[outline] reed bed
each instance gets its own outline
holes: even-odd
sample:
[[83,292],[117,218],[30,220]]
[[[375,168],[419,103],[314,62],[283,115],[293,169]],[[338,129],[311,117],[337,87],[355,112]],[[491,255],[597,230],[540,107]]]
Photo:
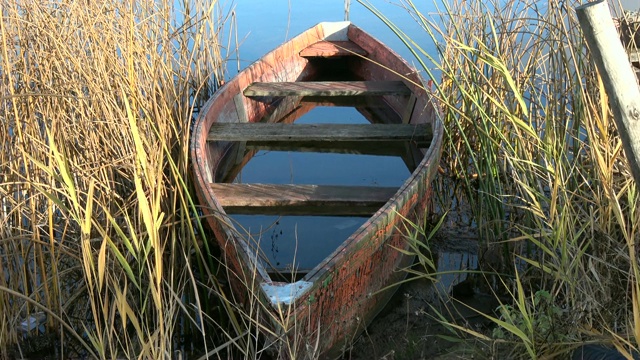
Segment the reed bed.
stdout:
[[[195,112],[217,87],[224,74],[224,48],[219,37],[228,15],[216,1],[109,1],[83,2],[62,0],[58,1],[2,1],[0,25],[0,107],[0,331],[0,358],[24,357],[37,350],[28,345],[46,338],[45,353],[62,358],[171,358],[190,351],[213,354],[243,342],[241,324],[230,302],[223,296],[216,276],[219,268],[197,217],[198,209],[191,195],[188,165],[189,129]],[[27,319],[46,319],[29,327]]]
[[[28,356],[29,339],[47,339],[58,357],[127,358],[170,358],[189,350],[214,356],[260,357],[265,345],[260,344],[258,317],[265,314],[254,295],[249,310],[236,309],[216,277],[223,266],[216,261],[191,194],[188,166],[189,128],[195,113],[224,77],[224,48],[218,36],[228,18],[216,2],[190,1],[10,2],[1,3],[0,36],[0,107],[0,357]],[[584,42],[573,9],[580,3],[530,0],[478,1],[451,0],[442,3],[438,14],[421,14],[411,0],[402,0],[407,11],[422,25],[427,37],[438,44],[437,53],[426,52],[421,39],[409,38],[365,0],[361,2],[390,26],[416,54],[426,77],[434,78],[448,133],[438,188],[444,190],[439,209],[467,203],[480,233],[482,275],[475,275],[477,289],[492,292],[503,304],[489,318],[496,326],[483,332],[453,323],[447,324],[452,331],[480,339],[492,355],[531,358],[559,356],[586,342],[611,344],[628,355],[640,343],[640,267],[637,247],[640,219],[638,194],[613,121],[604,88]],[[428,247],[417,242],[415,247],[421,266],[412,268],[413,275],[436,278]],[[281,345],[283,355],[295,356],[308,338]],[[414,241],[434,233],[422,225],[416,228]],[[288,323],[288,310],[284,308],[278,322]]]
[[[640,224],[637,187],[632,178],[602,82],[583,39],[574,9],[580,2],[535,1],[531,0],[479,1],[450,0],[441,4],[437,14],[421,14],[411,0],[403,0],[404,7],[424,29],[427,40],[408,37],[369,2],[363,2],[403,39],[420,60],[425,76],[436,79],[448,136],[445,146],[439,186],[447,196],[440,199],[442,209],[467,204],[479,232],[482,275],[474,275],[476,290],[493,294],[502,304],[494,314],[484,315],[494,323],[493,330],[482,331],[451,323],[449,328],[460,335],[471,335],[481,340],[492,357],[531,358],[564,356],[582,343],[610,344],[626,355],[637,349],[640,340],[640,277],[637,245]],[[427,52],[425,42],[437,43],[437,53]]]

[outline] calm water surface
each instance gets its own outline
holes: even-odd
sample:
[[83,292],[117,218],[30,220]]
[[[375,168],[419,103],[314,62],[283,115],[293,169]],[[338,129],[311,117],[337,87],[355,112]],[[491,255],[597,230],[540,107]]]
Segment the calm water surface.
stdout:
[[[244,168],[236,181],[247,183],[344,185],[389,186],[399,187],[411,173],[399,157],[387,156],[261,151]],[[312,268],[328,255],[367,219],[360,217],[278,216],[234,215],[234,220],[259,244],[266,261],[276,268],[286,270],[293,268],[304,270]],[[343,21],[345,16],[343,1],[240,1],[236,3],[237,27],[240,44],[238,60],[229,61],[229,73],[232,77],[239,67],[244,68],[285,41],[322,21]],[[350,21],[379,39],[412,63],[411,55],[401,42],[380,20],[361,5],[353,1],[350,10]],[[297,121],[297,123],[367,123],[366,119],[353,108],[335,107],[316,107]],[[374,5],[394,21],[403,25],[403,29],[416,38],[425,39],[427,48],[434,49],[433,44],[406,11],[397,5],[384,1],[375,1]],[[436,11],[431,3],[427,2],[420,9],[425,13]]]
[[[411,174],[400,157],[325,153],[260,151],[243,169],[236,181],[248,183],[341,185],[384,186],[399,187]],[[233,217],[255,242],[259,243],[265,257],[272,267],[284,269],[310,270],[328,255],[360,226],[367,219],[363,217],[290,216],[234,215]],[[353,108],[317,107],[296,121],[296,123],[368,123],[366,119]]]
[[[248,0],[237,0],[235,11],[237,18],[238,37],[240,44],[239,56],[241,69],[245,67],[279,45],[320,22],[327,21],[345,21],[344,0],[278,0],[270,1]],[[398,38],[374,15],[356,1],[351,1],[349,20],[393,49],[411,63],[416,63],[412,59],[410,53]],[[395,0],[391,2],[384,0],[372,0],[372,5],[387,16],[393,22],[401,25],[402,30],[414,39],[424,41],[423,46],[428,50],[434,50],[435,47],[429,37],[403,8]],[[430,14],[436,12],[436,7],[431,0],[415,2],[422,14]],[[237,70],[237,64],[233,61],[229,61],[229,73],[232,77]]]

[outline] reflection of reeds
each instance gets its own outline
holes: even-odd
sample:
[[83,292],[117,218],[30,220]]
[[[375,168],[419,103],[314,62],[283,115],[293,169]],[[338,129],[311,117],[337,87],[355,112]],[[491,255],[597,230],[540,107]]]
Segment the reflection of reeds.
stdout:
[[69,356],[167,358],[177,349],[177,335],[200,334],[199,346],[207,347],[214,341],[235,339],[235,335],[204,338],[213,324],[203,313],[222,312],[234,324],[232,311],[224,300],[207,299],[203,291],[219,293],[207,243],[195,241],[204,234],[194,218],[197,211],[188,187],[188,136],[193,113],[211,94],[222,77],[223,58],[217,36],[224,21],[216,2],[186,1],[172,2],[73,2],[2,2],[0,93],[2,97],[0,116],[0,298],[0,353],[9,357],[7,348],[18,341],[17,326],[30,315],[43,310],[47,313],[47,332],[63,335],[62,344],[81,343],[84,348]]
[[[383,14],[377,13],[421,59],[425,72],[438,71],[438,88],[448,134],[441,172],[463,190],[459,202],[469,204],[484,246],[499,249],[503,260],[495,272],[512,274],[497,281],[496,297],[511,296],[513,300],[502,309],[499,317],[490,317],[500,330],[486,336],[470,329],[466,332],[494,342],[494,349],[507,350],[502,344],[509,344],[513,356],[535,357],[556,355],[571,349],[566,343],[595,339],[614,343],[619,348],[637,347],[640,340],[640,272],[636,247],[640,222],[637,193],[611,114],[603,86],[583,40],[573,8],[580,2],[559,3],[555,1],[514,0],[506,1],[446,1],[435,18],[420,13],[410,0],[404,0],[406,9],[438,45],[436,55],[427,52],[425,47],[430,45],[402,33],[401,27],[387,21]],[[362,1],[367,7],[376,12],[370,3]]]

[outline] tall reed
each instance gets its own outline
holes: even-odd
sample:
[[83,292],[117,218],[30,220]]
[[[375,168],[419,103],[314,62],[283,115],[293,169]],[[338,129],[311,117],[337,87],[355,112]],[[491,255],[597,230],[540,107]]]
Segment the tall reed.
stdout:
[[[204,232],[197,218],[198,210],[190,192],[188,164],[189,129],[195,112],[217,87],[224,74],[223,48],[219,38],[227,16],[217,1],[108,1],[86,2],[62,1],[5,1],[1,2],[0,37],[0,93],[2,97],[0,116],[0,294],[0,352],[4,358],[18,355],[23,334],[17,330],[21,321],[39,312],[46,313],[46,332],[58,336],[55,348],[61,357],[86,355],[98,358],[167,358],[193,345],[207,351],[233,343],[233,330],[217,331],[221,328],[241,331],[232,308],[222,295],[215,276],[217,269]],[[222,313],[229,324],[212,322],[209,315]],[[194,344],[184,344],[183,338],[195,338]],[[38,330],[31,330],[27,337],[37,336]]]
[[[640,340],[640,286],[637,243],[640,222],[637,193],[600,78],[582,36],[574,10],[580,3],[530,0],[486,1],[444,1],[435,15],[422,14],[411,0],[402,0],[405,8],[423,28],[430,40],[426,42],[403,34],[401,25],[392,23],[369,2],[360,1],[380,17],[414,52],[427,76],[435,79],[448,134],[442,166],[447,182],[463,189],[458,201],[469,205],[480,233],[482,253],[493,254],[493,261],[484,260],[484,269],[496,280],[491,289],[503,301],[505,294],[513,299],[501,307],[498,315],[487,315],[498,328],[488,335],[458,326],[454,327],[492,342],[499,351],[512,351],[509,356],[531,358],[554,356],[570,350],[579,342],[590,341],[611,343],[624,352],[637,347]],[[437,44],[436,53],[426,51],[430,41]]]

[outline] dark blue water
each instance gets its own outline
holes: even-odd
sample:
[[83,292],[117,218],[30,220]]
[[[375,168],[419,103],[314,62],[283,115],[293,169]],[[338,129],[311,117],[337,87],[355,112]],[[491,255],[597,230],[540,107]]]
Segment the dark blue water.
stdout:
[[[341,185],[384,186],[399,187],[411,174],[400,157],[385,156],[269,151],[260,151],[244,168],[236,181],[247,183]],[[234,215],[233,219],[260,245],[265,261],[273,267],[286,271],[291,269],[310,270],[334,250],[367,219],[362,217],[290,216],[283,217],[248,215]],[[239,68],[245,67],[282,43],[320,22],[345,20],[344,2],[340,0],[322,1],[240,1],[235,6],[239,43],[239,61],[231,60],[228,65],[229,75],[233,76]],[[385,43],[412,63],[411,54],[393,32],[386,27],[376,16],[355,1],[350,6],[349,20]],[[367,123],[366,119],[353,108],[337,107],[316,107],[297,121],[297,123]],[[373,5],[394,21],[402,25],[403,30],[420,39],[424,39],[424,46],[431,51],[436,48],[421,28],[402,7],[385,1],[375,1]],[[426,14],[435,10],[434,5],[428,0],[419,7]]]

